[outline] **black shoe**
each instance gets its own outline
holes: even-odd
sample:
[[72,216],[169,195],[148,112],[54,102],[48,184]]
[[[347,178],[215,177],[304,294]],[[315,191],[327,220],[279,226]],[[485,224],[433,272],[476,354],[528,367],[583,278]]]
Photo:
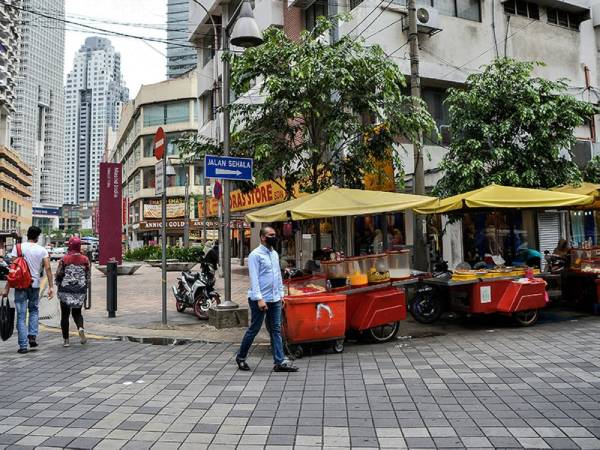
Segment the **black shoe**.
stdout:
[[236,362],[238,366],[239,370],[245,371],[249,371],[251,370],[249,366],[246,362],[247,361],[240,360],[236,358]]
[[28,349],[26,348],[19,348],[17,352],[20,354],[24,354],[28,353]]
[[293,365],[290,361],[285,361],[280,364],[274,366],[274,372],[296,372],[300,369],[298,367],[294,366]]
[[32,348],[38,347],[38,343],[36,341],[36,337],[34,336],[28,336],[29,346]]

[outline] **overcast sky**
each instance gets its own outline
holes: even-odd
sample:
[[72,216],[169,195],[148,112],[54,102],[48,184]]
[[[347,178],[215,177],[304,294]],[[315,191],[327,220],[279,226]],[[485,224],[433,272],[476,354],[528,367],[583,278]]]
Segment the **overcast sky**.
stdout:
[[[166,20],[167,0],[66,0],[66,19],[75,22],[113,31],[139,36],[166,39]],[[130,98],[135,97],[141,85],[157,82],[166,79],[166,45],[162,43],[148,42],[141,40],[126,37],[104,36],[111,40],[112,44],[121,55],[122,71],[125,82],[130,91]],[[70,24],[66,24],[65,75],[72,69],[74,55],[84,42],[86,37],[97,35],[93,31],[79,32],[74,30],[83,28]],[[153,28],[146,27],[117,25],[103,22],[116,22],[149,25]]]

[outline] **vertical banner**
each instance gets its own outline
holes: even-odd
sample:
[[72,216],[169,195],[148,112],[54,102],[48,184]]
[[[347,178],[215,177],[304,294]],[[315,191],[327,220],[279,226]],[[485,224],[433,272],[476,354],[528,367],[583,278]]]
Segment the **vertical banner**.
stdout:
[[120,163],[100,163],[100,172],[99,225],[99,237],[100,241],[99,256],[99,265],[106,265],[108,261],[114,258],[120,265],[122,262],[122,247],[121,243],[122,225],[122,172]]

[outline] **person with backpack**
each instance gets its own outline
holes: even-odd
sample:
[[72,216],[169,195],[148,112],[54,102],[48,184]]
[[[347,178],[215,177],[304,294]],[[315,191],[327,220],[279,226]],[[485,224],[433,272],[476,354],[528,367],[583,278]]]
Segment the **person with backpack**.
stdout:
[[[27,242],[16,244],[11,253],[13,259],[11,265],[3,295],[8,296],[10,289],[15,288],[14,302],[16,307],[18,340],[19,347],[18,353],[23,354],[27,353],[29,348],[34,348],[38,346],[36,338],[38,334],[39,303],[40,280],[44,269],[48,280],[48,299],[53,298],[53,281],[49,255],[45,248],[37,244],[38,239],[41,233],[41,229],[33,225],[27,232]],[[29,323],[26,323],[27,312],[29,312]]]
[[61,328],[64,341],[63,346],[69,348],[69,315],[71,314],[77,327],[81,344],[85,344],[87,340],[83,326],[82,308],[86,299],[90,273],[90,263],[88,258],[81,253],[81,240],[77,237],[71,237],[68,243],[68,252],[61,260],[58,267],[56,277],[56,283],[61,310]]

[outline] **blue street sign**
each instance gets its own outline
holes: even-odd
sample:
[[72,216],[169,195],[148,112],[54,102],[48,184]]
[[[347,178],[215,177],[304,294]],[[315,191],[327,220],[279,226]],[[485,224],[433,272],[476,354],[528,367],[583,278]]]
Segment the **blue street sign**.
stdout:
[[253,158],[247,158],[231,157],[223,156],[205,155],[205,178],[213,178],[234,180],[243,181],[251,181],[253,177]]

